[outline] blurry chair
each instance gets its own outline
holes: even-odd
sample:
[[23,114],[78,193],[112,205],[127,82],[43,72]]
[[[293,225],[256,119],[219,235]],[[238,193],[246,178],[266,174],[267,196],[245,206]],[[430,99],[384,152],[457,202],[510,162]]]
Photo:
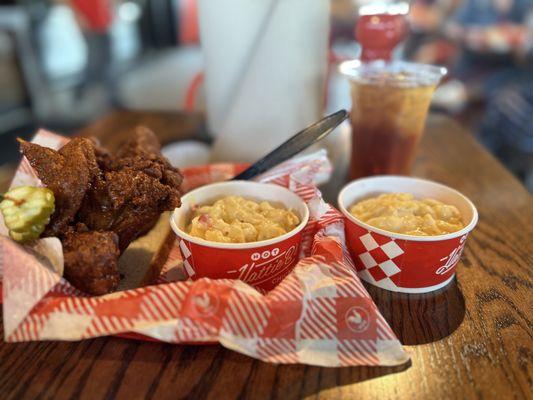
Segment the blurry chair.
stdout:
[[[201,50],[197,45],[170,49],[153,54],[123,76],[118,84],[118,99],[121,105],[126,108],[143,110],[164,110],[168,111],[185,109],[187,104],[186,95],[197,74],[203,70],[203,59]],[[203,109],[201,97],[194,108]]]
[[141,31],[145,45],[152,48],[158,48],[172,46],[177,44],[176,13],[175,2],[171,0],[147,0],[144,4],[141,20]]
[[[40,110],[44,108],[46,100],[45,88],[30,35],[30,22],[24,8],[15,6],[2,6],[0,10],[0,32],[4,44],[2,48],[5,62],[13,56],[11,60],[15,69],[11,69],[11,75],[14,79],[7,82],[15,91],[17,87],[23,94],[23,99],[13,99],[14,103],[11,110],[0,110],[0,132],[6,132],[31,123],[35,114],[39,115]],[[8,68],[6,63],[4,67]]]
[[[140,63],[123,75],[118,85],[118,101],[122,106],[132,109],[157,110],[174,110],[190,108],[187,102],[187,94],[197,80],[198,75],[203,69],[203,56],[199,46],[197,10],[196,6],[197,0],[181,0],[177,1],[161,0],[149,0],[144,4],[141,21],[145,53]],[[203,99],[200,95],[194,108],[203,109]]]

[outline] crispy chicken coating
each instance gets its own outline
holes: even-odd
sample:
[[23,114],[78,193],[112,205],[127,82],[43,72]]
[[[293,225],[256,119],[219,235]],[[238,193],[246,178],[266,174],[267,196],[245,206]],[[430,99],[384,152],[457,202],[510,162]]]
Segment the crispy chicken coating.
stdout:
[[154,225],[163,211],[172,210],[180,205],[179,192],[175,189],[162,183],[158,180],[141,171],[130,168],[124,168],[117,171],[105,172],[103,183],[90,192],[86,202],[79,213],[79,220],[93,230],[109,230],[114,232],[118,235],[121,252],[125,250],[131,241],[150,230]]
[[182,177],[179,171],[173,167],[169,163],[159,152],[160,146],[153,132],[145,128],[137,128],[132,139],[123,145],[116,154],[106,157],[104,163],[99,165],[105,171],[102,177],[89,192],[79,213],[78,218],[92,230],[109,230],[118,234],[120,252],[125,250],[131,241],[150,230],[154,226],[162,212],[172,210],[181,204],[180,186],[182,181]]
[[115,155],[118,158],[122,158],[147,154],[159,154],[160,156],[161,147],[160,143],[153,131],[144,126],[139,126],[135,128],[133,138],[122,145]]
[[171,210],[180,206],[182,175],[160,154],[160,145],[154,133],[147,128],[138,127],[131,138],[114,155],[88,138],[74,138],[58,151],[20,140],[21,149],[45,186],[54,192],[57,207],[44,233],[45,236],[58,236],[62,241],[64,251],[65,277],[75,286],[88,293],[99,295],[115,290],[119,282],[118,258],[131,242],[148,231],[154,226],[162,212]]
[[64,276],[72,285],[85,292],[96,295],[100,295],[108,293],[116,289],[120,280],[118,269],[118,258],[120,254],[118,247],[118,238],[116,234],[112,232],[98,232],[94,231],[80,232],[76,232],[72,231],[65,234],[62,241],[64,257]]
[[93,141],[83,138],[74,138],[58,151],[20,140],[21,151],[28,160],[45,186],[54,192],[55,200],[55,211],[44,233],[45,236],[60,236],[73,221],[92,182],[100,172],[96,161]]

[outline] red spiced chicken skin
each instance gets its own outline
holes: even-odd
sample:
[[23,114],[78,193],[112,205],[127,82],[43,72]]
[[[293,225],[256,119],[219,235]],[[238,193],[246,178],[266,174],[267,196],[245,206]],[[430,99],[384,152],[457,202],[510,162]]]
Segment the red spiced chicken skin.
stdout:
[[154,226],[162,212],[171,210],[180,206],[182,175],[161,155],[159,142],[152,131],[144,127],[137,127],[131,139],[125,143],[114,154],[96,145],[94,141],[84,138],[75,138],[57,151],[21,140],[21,150],[45,186],[52,190],[56,199],[56,208],[43,236],[58,236],[63,244],[65,278],[78,289],[90,294],[101,295],[115,290],[119,283],[118,258],[133,240],[146,233]]

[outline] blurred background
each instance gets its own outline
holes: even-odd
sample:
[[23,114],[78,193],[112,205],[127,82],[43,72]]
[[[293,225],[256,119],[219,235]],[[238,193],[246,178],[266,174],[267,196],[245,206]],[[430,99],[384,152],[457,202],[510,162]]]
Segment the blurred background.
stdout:
[[[10,1],[0,0],[0,175],[9,176],[19,157],[15,137],[30,138],[39,126],[68,135],[115,109],[205,112],[203,85],[204,60],[199,41],[197,0],[17,0]],[[436,93],[432,105],[433,110],[446,113],[457,120],[516,175],[529,189],[533,191],[533,0],[414,0],[410,2],[409,36],[395,51],[395,57],[447,66],[449,74]],[[328,108],[335,108],[345,100],[335,86],[340,82],[335,66],[344,60],[357,57],[360,51],[354,35],[359,8],[373,2],[358,0],[331,0],[328,82]]]

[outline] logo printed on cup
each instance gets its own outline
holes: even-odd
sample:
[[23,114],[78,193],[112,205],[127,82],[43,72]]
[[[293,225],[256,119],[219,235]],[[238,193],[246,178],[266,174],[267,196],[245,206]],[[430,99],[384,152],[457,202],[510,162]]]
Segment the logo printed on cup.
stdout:
[[239,268],[229,272],[238,274],[236,278],[246,282],[255,284],[260,283],[265,279],[275,279],[276,275],[280,275],[295,262],[296,255],[296,246],[291,246],[289,249],[280,253],[280,248],[275,248],[271,250],[266,250],[260,253],[258,252],[252,254],[250,258],[252,262],[244,264]]
[[192,297],[192,303],[196,312],[203,317],[207,317],[213,315],[217,312],[219,305],[219,299],[208,292],[203,293],[199,294]]
[[453,249],[451,253],[446,257],[442,258],[440,261],[446,260],[445,264],[437,269],[435,273],[438,275],[442,275],[446,273],[456,265],[460,258],[465,245],[466,235],[463,235],[460,240],[460,244],[457,248]]
[[267,259],[271,256],[275,257],[276,256],[279,254],[279,248],[275,248],[271,251],[267,250],[260,253],[259,252],[253,253],[251,257],[252,261],[257,261],[261,259]]
[[354,306],[347,310],[345,316],[345,320],[347,325],[350,330],[357,333],[366,331],[370,325],[370,317],[368,312],[365,308],[358,306]]

